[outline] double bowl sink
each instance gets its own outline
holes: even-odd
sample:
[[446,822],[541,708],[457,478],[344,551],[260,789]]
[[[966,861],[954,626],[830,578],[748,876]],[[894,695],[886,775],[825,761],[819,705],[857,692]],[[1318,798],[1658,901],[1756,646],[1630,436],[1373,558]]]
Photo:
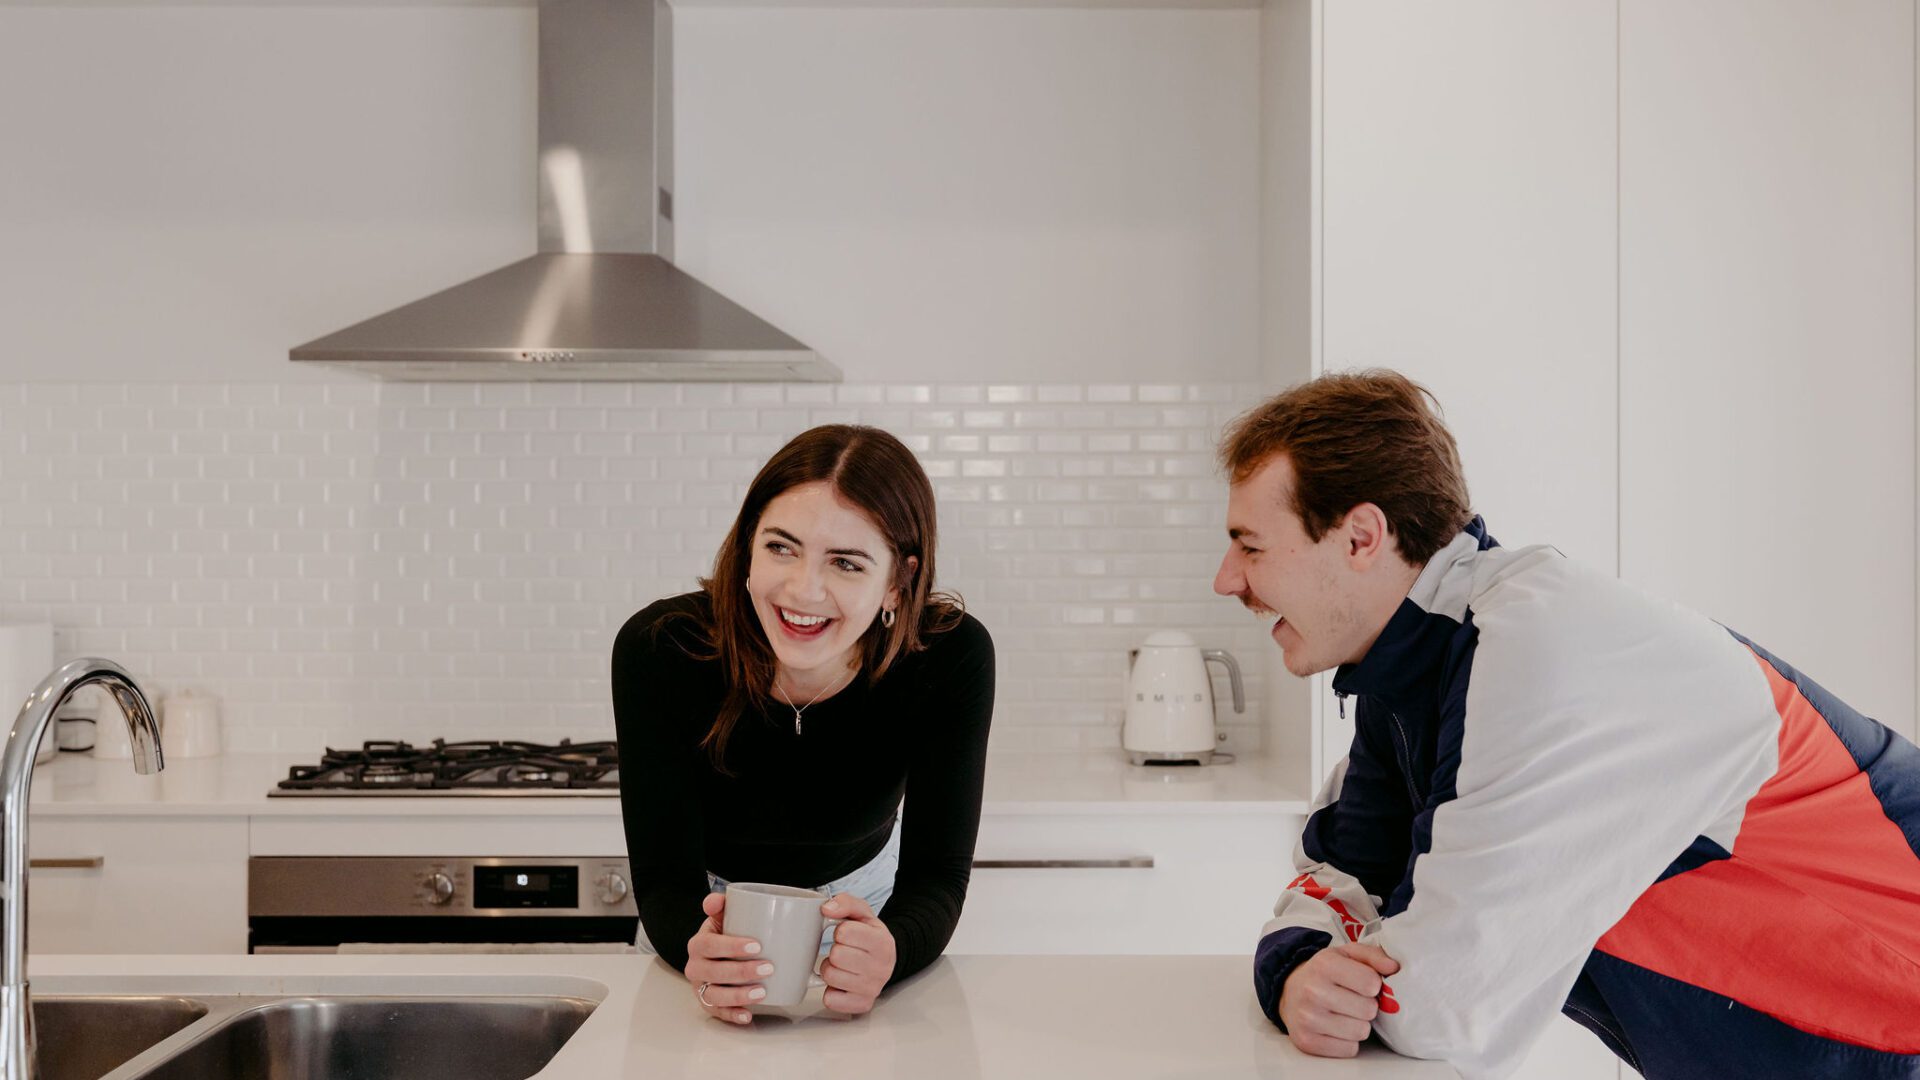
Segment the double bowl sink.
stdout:
[[40,1080],[441,1080],[525,1080],[541,1070],[595,1009],[594,1000],[552,995],[483,996],[235,995],[47,995],[32,998]]

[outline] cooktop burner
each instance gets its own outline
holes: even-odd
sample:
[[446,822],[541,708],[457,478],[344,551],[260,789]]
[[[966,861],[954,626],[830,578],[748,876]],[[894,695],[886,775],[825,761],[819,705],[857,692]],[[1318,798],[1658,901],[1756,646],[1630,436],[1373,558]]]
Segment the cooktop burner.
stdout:
[[368,741],[358,750],[327,749],[318,765],[294,765],[269,796],[396,795],[588,795],[611,796],[618,795],[618,755],[616,742],[560,742],[557,746],[515,741],[447,742],[438,738],[427,748],[396,741]]

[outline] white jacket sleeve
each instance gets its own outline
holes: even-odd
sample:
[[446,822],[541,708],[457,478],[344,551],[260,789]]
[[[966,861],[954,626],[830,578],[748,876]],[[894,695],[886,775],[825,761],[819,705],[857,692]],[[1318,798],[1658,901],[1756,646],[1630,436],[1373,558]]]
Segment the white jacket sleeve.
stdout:
[[[1598,603],[1542,620],[1537,596],[1520,595],[1476,609],[1480,636],[1467,687],[1450,711],[1461,732],[1452,788],[1435,791],[1423,811],[1431,845],[1413,861],[1411,901],[1364,936],[1403,965],[1387,982],[1399,1010],[1377,1016],[1373,1028],[1392,1049],[1409,1056],[1447,1060],[1471,1080],[1509,1076],[1565,1001],[1595,943],[1698,836],[1733,843],[1726,830],[1775,765],[1775,714],[1752,655],[1722,629],[1705,621],[1677,631],[1672,620],[1639,619],[1650,600],[1618,589]],[[1639,629],[1651,625],[1663,628],[1656,642]]]

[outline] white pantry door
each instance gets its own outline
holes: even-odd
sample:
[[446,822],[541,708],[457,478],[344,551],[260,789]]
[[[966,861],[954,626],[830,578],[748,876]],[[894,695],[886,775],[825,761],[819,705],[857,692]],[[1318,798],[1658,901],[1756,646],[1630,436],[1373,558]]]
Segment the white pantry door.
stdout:
[[1857,708],[1912,738],[1915,706],[1914,5],[1906,0],[1802,0],[1757,4],[1742,0],[1623,0],[1621,11],[1621,571],[1624,578],[1687,605],[1752,638]]
[[[1412,0],[1343,0],[1322,4],[1321,369],[1384,366],[1399,369],[1435,392],[1459,443],[1474,504],[1504,545],[1547,543],[1609,574],[1617,571],[1616,160],[1615,5],[1609,0],[1576,0],[1540,5],[1473,0],[1442,5]],[[1564,1018],[1555,1022],[1518,1075],[1529,1080],[1615,1080],[1618,1063],[1594,1037]],[[1351,737],[1351,723],[1322,701],[1323,742],[1335,760]]]

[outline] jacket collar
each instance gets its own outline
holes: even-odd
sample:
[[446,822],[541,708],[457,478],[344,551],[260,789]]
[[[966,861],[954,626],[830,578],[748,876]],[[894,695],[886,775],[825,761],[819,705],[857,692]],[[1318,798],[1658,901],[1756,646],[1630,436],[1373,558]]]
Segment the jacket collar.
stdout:
[[1373,645],[1359,661],[1339,666],[1331,683],[1336,693],[1343,695],[1359,694],[1400,701],[1414,696],[1437,680],[1450,643],[1467,618],[1474,555],[1498,545],[1478,515],[1446,546],[1429,560]]

